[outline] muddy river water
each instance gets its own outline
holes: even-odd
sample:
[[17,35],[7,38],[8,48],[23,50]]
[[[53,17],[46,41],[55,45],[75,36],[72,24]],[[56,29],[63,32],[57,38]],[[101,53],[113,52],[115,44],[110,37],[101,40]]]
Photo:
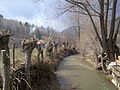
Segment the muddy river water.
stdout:
[[111,82],[108,78],[107,75],[106,75],[100,71],[98,71],[93,68],[88,64],[85,61],[81,60],[80,56],[78,55],[73,55],[75,56],[70,56],[64,59],[60,64],[58,68],[57,75],[58,73],[58,78],[62,88],[66,89],[67,90],[71,90],[71,88],[75,88],[72,90],[117,90],[117,89]]

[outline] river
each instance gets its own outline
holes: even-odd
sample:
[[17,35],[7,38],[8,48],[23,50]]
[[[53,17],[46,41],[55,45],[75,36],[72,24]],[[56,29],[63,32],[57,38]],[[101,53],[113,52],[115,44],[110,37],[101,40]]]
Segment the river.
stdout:
[[[111,82],[108,78],[107,75],[106,75],[100,71],[98,71],[91,67],[91,66],[81,59],[79,55],[72,55],[74,56],[70,56],[66,58],[62,61],[61,62],[57,70],[57,76],[61,85],[61,88],[68,90],[117,90],[117,89]],[[73,88],[75,89],[70,89]]]

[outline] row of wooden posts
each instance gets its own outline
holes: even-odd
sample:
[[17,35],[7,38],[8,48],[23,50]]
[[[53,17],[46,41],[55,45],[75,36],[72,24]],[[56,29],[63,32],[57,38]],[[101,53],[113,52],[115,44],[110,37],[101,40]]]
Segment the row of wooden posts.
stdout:
[[[5,32],[8,34],[4,34],[6,33],[0,35],[0,47],[2,48],[0,48],[2,56],[3,64],[3,70],[2,74],[3,84],[3,90],[10,90],[10,73],[11,69],[10,64],[10,59],[9,44],[8,46],[9,41],[10,33]],[[25,64],[25,70],[27,74],[27,81],[29,85],[29,86],[31,86],[30,81],[30,73],[31,59],[31,55],[33,50],[36,46],[36,44],[38,40],[35,38],[30,38],[32,39],[23,40],[21,44],[23,49],[23,51],[25,54],[25,61],[26,59]],[[15,66],[15,43],[13,46],[13,67],[12,67],[14,70]],[[38,44],[41,45],[41,43],[44,44],[41,42]],[[40,46],[38,50],[40,50],[41,50]],[[26,90],[29,90],[30,87],[29,88]],[[41,51],[39,53],[40,55]]]
[[[10,90],[10,73],[11,69],[10,64],[10,56],[9,47],[8,42],[9,44],[9,39],[11,35],[8,31],[0,31],[0,47],[3,63],[3,70],[2,74],[3,82],[3,90]],[[21,44],[22,46],[23,51],[25,54],[25,69],[27,70],[25,70],[28,76],[27,79],[27,83],[28,81],[29,86],[31,86],[30,79],[30,73],[31,59],[31,55],[34,48],[36,47],[38,51],[38,64],[40,60],[39,56],[40,58],[40,53],[41,55],[42,61],[43,59],[43,53],[44,53],[43,49],[46,43],[44,40],[39,40],[35,38],[30,38],[32,39],[23,40]],[[46,46],[48,48],[44,48],[46,49],[46,52],[47,50],[50,56],[52,52],[52,51],[56,53],[57,43],[54,42]],[[13,45],[13,68],[15,68],[15,42]],[[58,47],[61,49],[60,47],[62,47],[62,49],[66,49],[66,46],[68,49],[69,45],[70,44],[63,42],[62,46]],[[30,89],[29,87],[28,90]]]

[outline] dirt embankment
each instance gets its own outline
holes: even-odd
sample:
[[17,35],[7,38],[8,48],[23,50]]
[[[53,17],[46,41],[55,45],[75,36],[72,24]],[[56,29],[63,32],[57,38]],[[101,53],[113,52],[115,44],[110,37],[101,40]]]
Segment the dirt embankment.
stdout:
[[[31,90],[61,90],[60,87],[58,80],[56,78],[56,74],[55,72],[61,60],[66,57],[77,53],[76,51],[72,50],[64,50],[60,52],[55,53],[57,54],[55,55],[53,55],[49,57],[45,58],[45,60],[44,61],[40,61],[39,65],[38,63],[35,63],[31,65],[31,70],[30,75],[31,85],[28,84],[26,78],[27,80],[27,74],[26,74],[24,65],[21,67],[17,69],[10,74],[12,74],[11,77],[12,75],[11,80],[11,90],[15,90],[13,89],[18,88],[18,90],[27,90],[29,88]],[[34,58],[35,61],[37,61],[37,58]]]

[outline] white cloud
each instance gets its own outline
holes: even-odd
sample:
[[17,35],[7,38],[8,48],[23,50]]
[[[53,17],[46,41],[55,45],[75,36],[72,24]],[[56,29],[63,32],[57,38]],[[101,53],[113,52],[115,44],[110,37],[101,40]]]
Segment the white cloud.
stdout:
[[36,0],[0,0],[0,13],[3,14],[4,17],[10,19],[16,19],[24,22],[28,22],[32,24],[32,23],[36,25],[40,26],[42,25],[46,27],[48,26],[52,27],[57,30],[62,30],[66,27],[65,23],[61,22],[63,21],[59,19],[49,20],[45,20],[48,18],[46,17],[51,17],[55,15],[55,11],[53,7],[54,7],[54,2],[58,0],[40,0],[40,2],[35,3]]

